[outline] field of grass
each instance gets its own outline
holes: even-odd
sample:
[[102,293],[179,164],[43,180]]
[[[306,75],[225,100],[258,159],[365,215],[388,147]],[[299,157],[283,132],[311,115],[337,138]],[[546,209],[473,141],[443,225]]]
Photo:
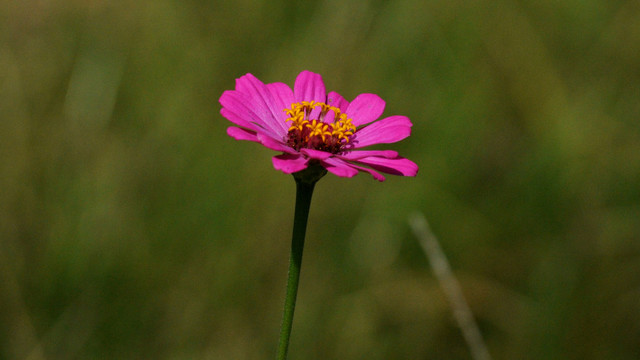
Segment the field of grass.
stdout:
[[389,146],[421,166],[417,178],[390,177],[382,184],[363,173],[350,179],[328,175],[317,184],[312,205],[289,358],[294,359],[468,359],[472,358],[442,289],[408,223],[412,213],[424,213],[445,252],[494,359],[638,359],[640,349],[640,2],[633,0],[487,0],[327,1],[69,0],[0,0],[0,359],[269,359],[274,358],[284,295],[295,192],[294,180],[271,167],[272,150],[228,138],[218,99],[242,75],[250,72],[265,82],[292,82],[305,69],[322,74],[327,87],[351,99],[360,93],[378,93],[387,103],[385,115],[408,115],[414,124],[411,138]]

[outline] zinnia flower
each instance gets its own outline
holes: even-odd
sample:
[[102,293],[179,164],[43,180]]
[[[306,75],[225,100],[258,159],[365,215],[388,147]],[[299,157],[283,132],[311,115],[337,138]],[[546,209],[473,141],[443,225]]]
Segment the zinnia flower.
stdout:
[[406,176],[416,176],[419,167],[413,162],[400,156],[394,150],[360,150],[371,145],[397,142],[409,136],[412,124],[408,117],[396,115],[378,120],[385,108],[385,103],[378,95],[365,93],[357,96],[353,101],[349,102],[336,92],[327,93],[321,75],[303,70],[296,79],[294,89],[283,83],[265,84],[250,73],[237,79],[235,90],[225,91],[220,98],[222,115],[236,125],[228,128],[227,133],[235,139],[253,141],[283,154],[272,157],[274,167],[288,174],[299,172],[311,166],[320,165],[333,174],[344,177],[351,177],[362,171],[369,173],[377,180],[384,181],[383,173]]

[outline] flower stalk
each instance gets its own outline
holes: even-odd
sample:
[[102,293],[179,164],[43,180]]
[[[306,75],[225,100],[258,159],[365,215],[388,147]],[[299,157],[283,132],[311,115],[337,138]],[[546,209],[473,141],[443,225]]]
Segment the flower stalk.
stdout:
[[296,198],[293,229],[285,300],[283,314],[281,329],[277,352],[276,360],[285,360],[287,357],[289,342],[291,332],[296,301],[299,281],[302,259],[305,237],[311,201],[315,184],[319,178],[326,174],[326,170],[315,167],[311,167],[293,175],[296,182]]

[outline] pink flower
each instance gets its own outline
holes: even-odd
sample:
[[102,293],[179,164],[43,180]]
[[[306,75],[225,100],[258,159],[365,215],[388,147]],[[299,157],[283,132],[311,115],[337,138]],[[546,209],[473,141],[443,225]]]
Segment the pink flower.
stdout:
[[265,84],[251,74],[247,74],[236,80],[236,89],[225,91],[220,98],[222,115],[236,125],[228,128],[227,133],[235,139],[254,141],[283,154],[272,157],[275,168],[289,174],[301,171],[315,164],[320,165],[333,174],[344,177],[351,177],[362,171],[370,173],[377,180],[384,181],[383,173],[406,176],[416,176],[418,168],[414,162],[399,156],[395,150],[359,150],[365,147],[376,144],[397,142],[409,136],[412,124],[407,117],[396,115],[378,120],[384,110],[385,102],[375,94],[360,94],[350,103],[335,91],[327,94],[321,75],[304,70],[297,77],[293,90],[284,83]]

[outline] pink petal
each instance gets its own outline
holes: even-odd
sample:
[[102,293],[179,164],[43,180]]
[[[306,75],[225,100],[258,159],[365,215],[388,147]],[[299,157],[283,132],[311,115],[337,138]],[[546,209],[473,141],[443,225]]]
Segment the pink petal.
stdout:
[[236,127],[229,127],[227,130],[227,134],[237,140],[246,140],[250,141],[259,142],[257,135],[256,137],[256,132]]
[[352,151],[347,153],[343,155],[339,155],[338,157],[348,160],[356,160],[367,157],[374,157],[393,158],[397,158],[399,154],[395,151],[391,150],[372,150],[368,151],[364,150],[362,151]]
[[219,101],[223,107],[221,113],[224,117],[238,125],[253,130],[266,133],[273,137],[284,137],[286,131],[282,129],[281,121],[274,119],[272,114],[255,101],[255,99],[244,93],[236,91],[225,91],[222,95]]
[[305,101],[311,101],[326,102],[326,92],[322,77],[318,74],[307,71],[302,71],[297,77],[294,86],[294,93],[296,102]]
[[[251,129],[259,129],[262,127],[256,126],[255,122],[251,122],[249,119],[251,116],[242,112],[244,108],[233,111],[236,107],[235,102],[235,91],[231,90],[228,90],[223,92],[223,93],[219,100],[222,106],[221,111],[220,111],[223,116],[234,123],[240,126]],[[242,114],[239,115],[238,116],[237,112]]]
[[361,129],[358,129],[355,134],[356,136],[354,143],[356,149],[374,144],[385,143],[391,143],[399,141],[409,136],[411,132],[411,121],[405,116],[398,116],[393,116],[377,121]]
[[306,169],[308,160],[303,156],[299,154],[281,154],[272,158],[274,168],[288,174],[294,173]]
[[381,182],[385,180],[385,177],[381,174],[376,171],[375,170],[349,163],[351,164],[348,164],[352,167],[361,171],[367,172],[371,174],[374,178],[375,179]]
[[382,115],[385,107],[385,102],[378,95],[365,93],[357,96],[349,105],[346,111],[348,117],[352,119],[352,124],[356,126],[364,125],[376,120]]
[[379,171],[386,173],[395,175],[410,176],[416,176],[418,171],[418,167],[415,163],[410,160],[401,157],[393,159],[388,159],[377,157],[366,158],[360,159],[356,162],[367,165]]
[[234,113],[224,108],[222,108],[220,112],[223,117],[224,117],[233,123],[241,126],[244,128],[246,128],[257,131],[263,131],[263,129],[256,125],[248,122],[241,117]]
[[295,150],[283,143],[273,139],[267,135],[261,133],[257,133],[254,131],[236,127],[229,127],[227,130],[228,135],[232,137],[237,140],[244,140],[256,142],[272,150],[288,153],[297,154]]
[[236,80],[236,91],[247,94],[254,104],[258,104],[263,110],[263,114],[265,122],[268,120],[274,122],[275,127],[280,129],[282,134],[286,133],[285,125],[286,116],[282,107],[278,105],[272,93],[265,84],[250,73],[241,77]]
[[345,177],[352,177],[358,174],[358,170],[354,168],[349,164],[340,159],[334,158],[328,158],[322,162],[323,166],[330,172],[338,176]]
[[258,133],[257,136],[258,141],[264,146],[270,149],[287,153],[297,154],[297,152],[293,149],[282,142],[272,138],[266,134],[262,134]]
[[334,155],[330,153],[329,152],[311,149],[301,149],[300,152],[312,159],[323,160],[324,160]]
[[327,96],[327,104],[338,108],[343,112],[346,112],[348,105],[349,107],[349,102],[344,99],[341,95],[336,92],[331,91]]
[[287,116],[283,109],[289,109],[294,102],[295,102],[293,92],[289,86],[283,83],[271,83],[266,86],[272,94],[277,108],[279,108],[282,116],[282,120],[287,130],[289,126],[286,122]]
[[[337,158],[331,158],[322,162],[327,170],[339,176],[347,177],[351,177],[355,175],[360,171],[369,172],[377,181],[384,181],[385,177],[376,171],[375,170],[356,165]],[[332,167],[327,166],[329,163]]]

